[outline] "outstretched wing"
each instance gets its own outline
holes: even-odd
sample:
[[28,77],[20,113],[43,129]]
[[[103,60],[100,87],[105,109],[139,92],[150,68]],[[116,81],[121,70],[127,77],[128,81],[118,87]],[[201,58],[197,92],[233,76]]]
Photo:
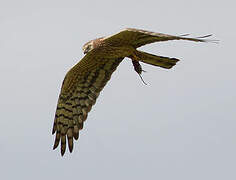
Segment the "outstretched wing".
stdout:
[[132,28],[128,28],[116,34],[111,36],[104,39],[105,42],[111,45],[115,46],[120,45],[118,46],[130,45],[134,47],[135,48],[137,48],[146,44],[147,44],[160,41],[177,40],[186,40],[198,42],[217,42],[216,40],[212,40],[202,39],[210,36],[212,35],[208,35],[196,38],[190,38],[186,37],[186,35],[179,36],[175,36],[161,33],[157,33],[144,30],[136,29]]
[[65,152],[66,148],[66,140],[68,142],[69,149],[71,153],[73,149],[73,139],[77,140],[79,136],[79,132],[83,127],[83,123],[86,119],[87,115],[91,108],[95,103],[98,96],[100,92],[106,84],[111,77],[112,73],[116,70],[117,66],[119,65],[123,58],[111,59],[105,59],[97,54],[93,51],[91,51],[77,64],[67,73],[63,82],[57,106],[53,127],[52,134],[56,133],[55,141],[53,149],[57,148],[61,141],[61,155],[63,156]]

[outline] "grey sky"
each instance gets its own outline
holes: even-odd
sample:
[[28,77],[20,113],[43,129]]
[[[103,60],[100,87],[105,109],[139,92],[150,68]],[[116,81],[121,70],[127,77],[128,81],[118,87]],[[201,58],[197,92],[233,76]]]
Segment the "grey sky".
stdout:
[[[217,1],[209,0],[189,1],[185,0],[160,2],[155,0],[135,1],[120,0],[116,1],[101,0],[97,1],[19,1],[15,0],[7,1],[2,0],[0,4],[0,76],[1,85],[0,158],[1,179],[11,180],[18,179],[59,179],[119,179],[204,180],[236,179],[235,169],[236,165],[236,115],[235,48],[236,30],[235,19],[236,15],[235,8],[236,4],[233,0]],[[65,73],[79,60],[83,57],[81,48],[84,43],[92,39],[102,36],[110,35],[128,27],[139,28],[176,35],[190,33],[194,36],[214,34],[212,38],[221,40],[220,44],[179,41],[156,43],[140,48],[150,53],[182,59],[173,69],[169,70],[143,65],[144,70],[149,71],[142,76],[149,86],[143,85],[139,77],[133,70],[131,62],[127,59],[122,62],[101,94],[89,115],[72,154],[67,152],[62,159],[59,150],[52,151],[54,138],[51,134],[51,130],[58,96]]]

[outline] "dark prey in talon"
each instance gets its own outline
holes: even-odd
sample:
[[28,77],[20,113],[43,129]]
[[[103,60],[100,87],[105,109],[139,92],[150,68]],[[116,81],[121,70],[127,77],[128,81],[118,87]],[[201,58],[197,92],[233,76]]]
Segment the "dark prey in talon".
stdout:
[[143,70],[142,67],[138,61],[134,60],[132,60],[133,66],[134,66],[134,70],[137,72],[141,79],[144,84],[147,85],[147,84],[143,79],[141,75],[142,72],[147,72]]

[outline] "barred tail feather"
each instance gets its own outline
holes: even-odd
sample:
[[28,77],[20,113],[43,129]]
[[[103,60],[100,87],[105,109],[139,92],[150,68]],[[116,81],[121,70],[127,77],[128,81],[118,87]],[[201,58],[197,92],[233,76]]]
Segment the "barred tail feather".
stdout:
[[175,58],[164,57],[162,56],[158,56],[144,52],[140,51],[136,51],[136,53],[135,53],[137,56],[139,61],[152,65],[157,66],[168,69],[172,68],[179,60]]

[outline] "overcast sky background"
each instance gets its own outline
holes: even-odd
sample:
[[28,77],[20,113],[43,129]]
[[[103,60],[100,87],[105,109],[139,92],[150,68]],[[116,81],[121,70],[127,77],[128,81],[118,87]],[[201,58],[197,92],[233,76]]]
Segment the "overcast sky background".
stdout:
[[[133,1],[122,0],[116,1],[107,0],[91,1],[45,1],[16,0],[8,1],[0,0],[0,65],[1,97],[0,106],[1,110],[0,133],[0,159],[1,179],[8,180],[22,179],[26,180],[63,179],[112,179],[117,180],[123,179],[200,180],[232,180],[236,179],[236,92],[235,52],[236,28],[235,22],[236,12],[236,3],[232,0],[219,1],[207,0],[192,1],[188,0],[170,1],[159,1],[155,0]],[[54,137],[51,132],[56,105],[62,81],[66,72],[83,57],[82,46],[87,41],[102,36],[111,35],[127,27],[138,28],[176,35],[191,33],[193,37],[209,34],[214,34],[213,39],[220,39],[220,44],[179,41],[156,43],[140,48],[150,53],[182,59],[173,69],[167,70],[143,64],[144,71],[143,77],[149,86],[144,86],[139,77],[134,71],[129,59],[124,60],[113,75],[111,80],[103,90],[89,115],[72,154],[67,151],[64,157],[60,156],[59,150],[52,151]]]

